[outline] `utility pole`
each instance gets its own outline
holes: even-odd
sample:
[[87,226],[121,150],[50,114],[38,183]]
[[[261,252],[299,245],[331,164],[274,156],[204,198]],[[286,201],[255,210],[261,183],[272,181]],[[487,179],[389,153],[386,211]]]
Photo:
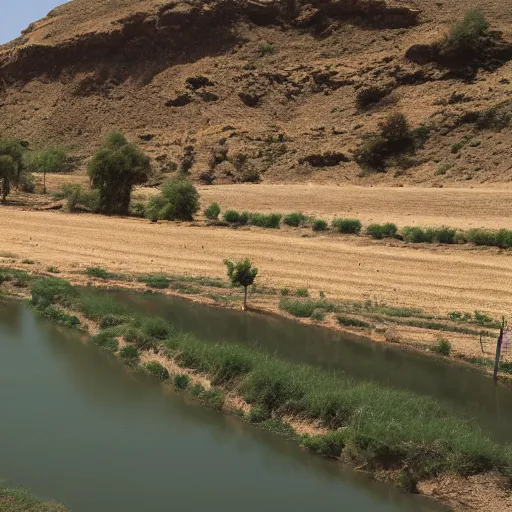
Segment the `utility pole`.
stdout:
[[496,384],[497,382],[498,374],[501,351],[503,340],[504,333],[505,329],[505,318],[503,315],[502,320],[502,325],[501,323],[500,333],[497,341],[495,361],[494,372],[493,377]]

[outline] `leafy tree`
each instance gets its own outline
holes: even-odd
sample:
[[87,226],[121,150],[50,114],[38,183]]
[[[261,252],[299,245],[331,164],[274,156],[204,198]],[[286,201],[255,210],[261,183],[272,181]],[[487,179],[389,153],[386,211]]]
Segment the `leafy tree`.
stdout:
[[66,164],[68,159],[68,154],[63,148],[50,148],[32,153],[28,159],[28,168],[34,172],[43,172],[43,190],[46,194],[46,173],[53,173],[62,171]]
[[18,185],[19,181],[24,170],[23,161],[24,148],[18,140],[4,139],[0,141],[0,183],[2,194],[2,200],[5,201],[6,197],[10,193],[12,184]]
[[162,186],[162,190],[161,194],[152,198],[149,203],[146,212],[147,217],[154,221],[159,220],[192,220],[194,215],[199,209],[199,194],[195,186],[186,179],[182,178],[176,178],[165,182]]
[[135,185],[144,183],[147,179],[150,169],[150,162],[148,157],[133,144],[128,142],[126,138],[120,133],[112,133],[98,152],[93,157],[88,169],[92,187],[99,190],[100,198],[99,212],[107,214],[128,214],[132,190]]
[[247,301],[248,287],[252,285],[258,273],[258,269],[253,267],[250,259],[246,258],[238,262],[234,262],[229,260],[225,260],[224,263],[227,268],[227,274],[233,286],[240,286],[244,287],[244,295],[243,310],[247,310]]

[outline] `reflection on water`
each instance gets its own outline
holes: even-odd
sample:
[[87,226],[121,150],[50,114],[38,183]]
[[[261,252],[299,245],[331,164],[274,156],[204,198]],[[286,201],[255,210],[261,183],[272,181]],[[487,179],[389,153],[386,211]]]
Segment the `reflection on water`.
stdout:
[[328,510],[337,509],[362,512],[425,511],[442,510],[439,506],[416,496],[403,495],[386,486],[369,481],[365,476],[343,469],[341,465],[322,460],[277,437],[246,424],[238,419],[213,412],[195,404],[188,397],[175,394],[145,376],[128,372],[118,360],[82,343],[79,334],[62,331],[36,318],[21,304],[3,304],[0,313],[0,434],[1,441],[0,475],[12,478],[13,485],[22,485],[44,498],[54,498],[65,502],[76,512],[148,512],[177,509],[192,511],[237,511]]
[[118,298],[130,304],[137,310],[164,317],[177,327],[208,340],[257,345],[271,353],[275,353],[289,360],[308,363],[332,370],[341,371],[358,379],[370,380],[432,396],[449,404],[479,422],[483,429],[499,441],[512,441],[512,389],[494,386],[491,378],[471,368],[444,360],[406,351],[359,337],[342,334],[276,317],[232,311],[193,303],[184,299],[154,295],[140,295],[123,292],[114,292]]

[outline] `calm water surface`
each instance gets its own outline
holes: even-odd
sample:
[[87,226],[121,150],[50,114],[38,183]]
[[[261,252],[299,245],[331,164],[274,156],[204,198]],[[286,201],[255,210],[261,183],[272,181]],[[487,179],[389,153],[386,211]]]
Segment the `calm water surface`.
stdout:
[[307,454],[295,445],[242,422],[196,405],[143,376],[128,372],[118,360],[82,343],[77,334],[60,330],[38,319],[20,303],[0,303],[0,475],[44,498],[61,500],[75,512],[156,512],[177,510],[192,511],[319,511],[336,510],[364,512],[437,511],[445,509],[419,497],[403,495],[332,463]]

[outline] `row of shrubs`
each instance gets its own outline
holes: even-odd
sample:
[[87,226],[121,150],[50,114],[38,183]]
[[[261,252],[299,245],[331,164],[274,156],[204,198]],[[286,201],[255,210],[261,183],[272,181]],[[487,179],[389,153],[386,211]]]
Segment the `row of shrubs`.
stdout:
[[[376,224],[367,225],[366,234],[374,239],[399,238],[411,243],[437,243],[444,244],[471,243],[481,246],[493,246],[501,248],[512,248],[512,230],[503,229],[499,230],[493,230],[476,228],[465,231],[458,231],[454,228],[446,227],[430,227],[426,228],[414,226],[403,227],[400,235],[397,225],[393,223]],[[244,212],[240,213],[234,210],[228,210],[223,215],[224,221],[235,225],[252,225],[269,228],[279,228],[282,220],[287,226],[298,227],[312,221],[312,227],[314,231],[323,231],[327,229],[327,222],[319,219],[311,219],[298,212],[289,214],[284,217],[280,214],[268,214]],[[359,219],[351,218],[335,218],[331,224],[332,228],[340,233],[347,234],[360,234],[362,230],[362,224]],[[220,208],[217,203],[213,203],[204,211],[208,219],[217,219],[220,214]]]
[[[34,304],[39,307],[67,306],[82,312],[84,316],[98,322],[103,329],[94,339],[98,345],[116,350],[115,338],[122,335],[129,344],[118,353],[130,365],[140,365],[140,350],[154,348],[175,360],[179,366],[192,369],[208,376],[215,388],[210,391],[191,383],[186,376],[173,376],[172,381],[178,389],[189,388],[190,392],[221,409],[225,391],[235,391],[253,408],[249,420],[256,422],[274,420],[290,415],[320,421],[330,432],[324,435],[305,435],[300,438],[301,443],[313,451],[328,457],[348,456],[369,467],[392,461],[400,468],[404,468],[412,481],[445,472],[468,474],[496,470],[507,473],[512,461],[511,449],[487,439],[474,424],[461,418],[431,398],[385,387],[375,383],[358,381],[341,374],[334,374],[315,367],[283,361],[256,348],[224,343],[211,343],[174,329],[163,318],[135,317],[126,305],[116,302],[111,296],[79,291],[62,279],[50,278],[37,280],[32,289]],[[172,378],[164,367],[156,362],[143,365],[144,370],[161,380]]]

